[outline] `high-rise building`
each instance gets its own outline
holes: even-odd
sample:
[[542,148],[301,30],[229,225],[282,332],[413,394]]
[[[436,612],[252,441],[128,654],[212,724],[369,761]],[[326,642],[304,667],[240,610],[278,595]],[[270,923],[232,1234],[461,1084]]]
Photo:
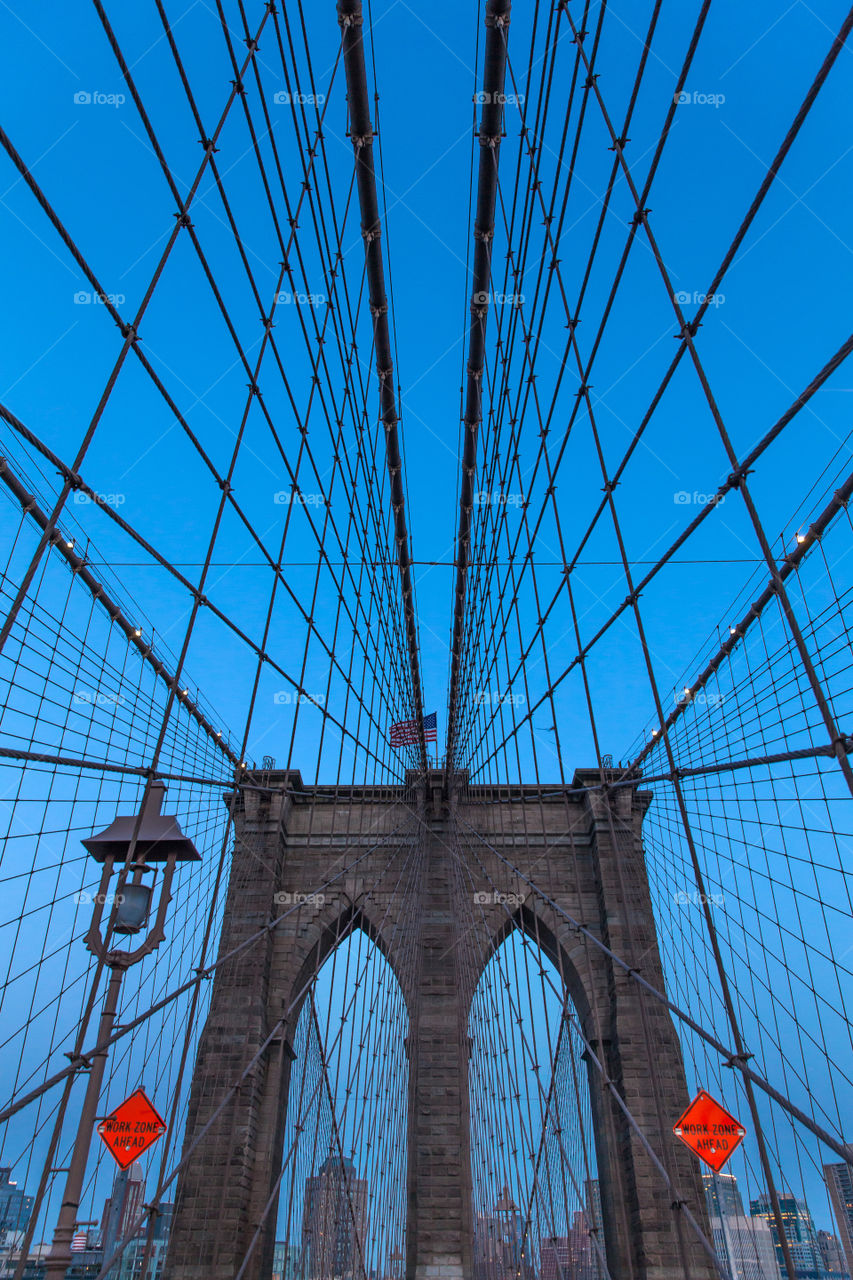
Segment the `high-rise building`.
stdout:
[[367,1209],[368,1187],[367,1180],[358,1177],[352,1160],[331,1156],[321,1166],[318,1175],[306,1178],[302,1233],[307,1260],[306,1280],[366,1280],[368,1260],[363,1254],[367,1240]]
[[[779,1202],[782,1221],[798,1280],[827,1280],[827,1274],[825,1270],[812,1217],[805,1202],[791,1195],[780,1195]],[[784,1275],[784,1259],[769,1198],[765,1196],[751,1201],[751,1213],[754,1218],[763,1219],[770,1228],[775,1243],[780,1270]]]
[[298,1268],[300,1250],[296,1245],[292,1245],[285,1241],[275,1241],[274,1248],[272,1274],[272,1280],[296,1280],[297,1276],[301,1274]]
[[605,1255],[606,1247],[603,1226],[603,1215],[599,1180],[585,1180],[585,1186],[586,1208],[587,1216],[590,1227],[590,1240],[592,1264],[591,1271],[591,1280],[604,1280],[606,1273],[606,1268],[602,1260]]
[[746,1217],[742,1199],[735,1175],[718,1173],[703,1173],[702,1177],[708,1211],[712,1217]]
[[774,1239],[767,1224],[760,1218],[746,1216],[736,1179],[733,1175],[714,1173],[702,1173],[703,1183],[715,1250],[722,1265],[730,1280],[781,1280]]
[[[150,1250],[147,1244],[147,1225],[134,1235],[122,1253],[121,1258],[112,1273],[116,1280],[159,1280],[164,1266],[172,1220],[174,1205],[170,1203],[162,1203],[159,1212],[155,1219]],[[143,1278],[143,1267],[147,1250],[148,1261]]]
[[510,1193],[509,1188],[505,1185],[491,1213],[476,1213],[474,1223],[473,1258],[473,1280],[516,1280],[517,1276],[527,1277],[533,1274],[531,1259],[532,1249],[529,1240],[525,1241],[522,1216]]
[[597,1280],[601,1273],[597,1254],[590,1240],[589,1220],[585,1211],[579,1210],[574,1212],[572,1225],[567,1235],[558,1237],[547,1237],[540,1241],[540,1280]]
[[[135,1235],[145,1195],[145,1182],[141,1164],[136,1160],[129,1168],[117,1171],[113,1181],[112,1194],[105,1204],[103,1219],[103,1241],[104,1259],[108,1260],[118,1243]],[[111,1278],[118,1275],[120,1267],[119,1260],[109,1273]]]
[[818,1230],[818,1243],[824,1267],[828,1275],[835,1280],[850,1280],[850,1274],[840,1240],[833,1234],[824,1230]]
[[853,1276],[853,1174],[848,1163],[824,1164],[823,1169],[847,1269]]
[[28,1225],[33,1203],[33,1197],[18,1189],[17,1183],[10,1180],[11,1167],[0,1167],[0,1231],[24,1231]]

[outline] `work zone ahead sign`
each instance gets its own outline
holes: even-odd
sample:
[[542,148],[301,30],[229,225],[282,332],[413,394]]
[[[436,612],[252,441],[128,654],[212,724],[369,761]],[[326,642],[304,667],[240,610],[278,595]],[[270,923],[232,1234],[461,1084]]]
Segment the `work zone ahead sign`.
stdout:
[[715,1171],[719,1172],[744,1138],[746,1131],[738,1121],[729,1113],[706,1091],[700,1090],[673,1128],[674,1134]]
[[142,1089],[137,1089],[108,1116],[98,1124],[97,1129],[100,1136],[121,1168],[126,1169],[150,1146],[166,1132],[167,1127]]

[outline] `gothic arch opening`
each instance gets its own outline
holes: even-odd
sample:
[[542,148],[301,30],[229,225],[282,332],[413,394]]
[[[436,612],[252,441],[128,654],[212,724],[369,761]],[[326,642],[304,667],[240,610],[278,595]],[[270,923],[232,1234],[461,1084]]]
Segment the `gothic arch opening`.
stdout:
[[471,1054],[469,1073],[474,1280],[561,1280],[568,1276],[585,1280],[607,1280],[595,1132],[584,1043],[572,998],[577,976],[533,917],[521,910],[506,918],[477,982],[468,1022]]
[[405,1254],[408,1099],[408,1015],[402,990],[370,927],[359,917],[338,922],[338,943],[330,949],[315,979],[307,986],[291,1041],[279,1192],[271,1277],[275,1280],[363,1280],[370,1276],[401,1276]]

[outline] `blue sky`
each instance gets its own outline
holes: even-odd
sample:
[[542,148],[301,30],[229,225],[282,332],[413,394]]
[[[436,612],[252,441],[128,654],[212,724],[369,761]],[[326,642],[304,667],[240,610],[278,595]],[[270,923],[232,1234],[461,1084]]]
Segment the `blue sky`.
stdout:
[[[464,358],[475,14],[438,4],[427,23],[403,2],[373,12],[380,90],[380,123],[413,550],[416,571],[426,704],[444,719],[455,528],[460,387]],[[842,65],[832,76],[701,332],[701,351],[736,449],[752,445],[846,335],[844,298],[850,277]],[[75,94],[120,95],[125,87],[93,8],[80,5],[40,14],[5,8],[4,126],[109,291],[138,304],[173,221],[172,201],[131,102],[75,104]],[[681,109],[653,190],[654,228],[676,283],[690,298],[704,290],[828,46],[844,5],[740,7],[714,5],[687,87],[698,98]],[[82,437],[118,350],[117,333],[101,307],[73,302],[86,282],[10,167],[4,195],[8,290],[16,318],[6,335],[6,402],[68,461]],[[177,563],[200,561],[219,494],[139,369],[127,364],[83,470],[98,492],[122,494],[121,513]],[[142,332],[153,363],[216,462],[224,465],[246,386],[191,250],[180,243],[167,268]],[[683,370],[666,397],[618,497],[631,559],[653,559],[696,511],[693,495],[711,493],[729,469],[692,375]],[[739,504],[732,496],[693,542],[695,558],[737,562],[672,566],[646,596],[647,628],[657,641],[661,684],[674,687],[748,576],[758,550]],[[646,248],[636,250],[595,371],[600,419],[612,466],[672,355],[671,312]],[[792,536],[807,447],[809,480],[817,478],[848,432],[843,372],[760,466],[752,482],[768,531]],[[146,7],[110,15],[178,181],[191,182],[201,149],[154,13]],[[617,626],[594,674],[607,748],[620,755],[652,711],[631,634]],[[663,19],[633,128],[639,173],[657,134],[697,7],[688,4]],[[92,511],[85,526],[174,648],[186,600]],[[271,290],[278,263],[245,148],[245,125],[224,133],[219,157],[252,262]],[[212,12],[202,3],[188,5],[176,30],[204,118],[214,119],[230,69]],[[201,625],[189,667],[232,729],[244,718],[247,688],[234,672],[251,668],[215,628]],[[215,195],[206,181],[195,216],[199,235],[250,348],[258,320]],[[586,260],[608,155],[600,121],[594,121],[581,159],[572,232],[561,247],[570,280]],[[282,481],[258,426],[236,482],[241,499],[272,547],[283,517],[273,501]],[[560,475],[560,503],[569,544],[599,493],[587,433],[579,432]],[[637,34],[616,11],[605,31],[599,66],[614,118],[620,115],[639,51]],[[218,571],[214,599],[258,627],[269,586],[262,573],[242,567]],[[591,565],[577,576],[580,603],[591,627],[623,589],[619,566]],[[591,285],[588,342],[632,210],[622,182],[607,227],[601,279]],[[332,7],[311,11],[310,35],[318,84],[329,77],[338,34]],[[342,132],[342,83],[332,87],[328,146],[340,190],[351,168],[351,152]],[[282,753],[287,724],[268,697],[256,712],[255,755]],[[226,519],[215,560],[251,559],[243,533]],[[577,744],[571,759],[589,758],[591,748],[574,688],[565,711]],[[546,527],[539,548],[543,591],[558,580],[559,556]],[[542,384],[553,381],[560,346],[557,319],[539,363]],[[516,8],[510,52],[525,61],[530,13]],[[614,559],[613,537],[606,530],[589,545],[587,560]],[[305,362],[291,350],[294,385],[305,402]],[[311,568],[292,570],[297,593],[309,590]],[[359,238],[344,238],[357,281]],[[514,137],[504,149],[505,172],[514,170]],[[603,674],[616,666],[623,672],[619,690]],[[423,85],[412,82],[415,63],[423,68]],[[673,495],[687,493],[692,501],[682,510]],[[273,414],[285,408],[268,392]]]

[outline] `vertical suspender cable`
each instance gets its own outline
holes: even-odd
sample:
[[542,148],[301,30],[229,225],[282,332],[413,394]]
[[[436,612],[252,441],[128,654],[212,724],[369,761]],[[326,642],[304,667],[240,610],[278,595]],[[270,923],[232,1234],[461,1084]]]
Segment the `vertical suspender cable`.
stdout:
[[510,18],[511,0],[488,0],[484,19],[486,30],[482,108],[479,133],[480,153],[476,215],[474,229],[474,255],[462,464],[456,570],[447,743],[447,768],[452,769],[457,728],[458,694],[463,638],[479,424],[482,418],[482,381],[485,363],[485,338],[491,288],[491,258],[494,233],[498,166],[502,129],[507,40],[506,31]]
[[350,120],[350,129],[355,155],[357,184],[361,214],[377,367],[380,384],[380,412],[385,431],[387,466],[390,480],[398,563],[400,572],[412,682],[413,709],[417,727],[422,769],[427,768],[417,633],[409,541],[405,510],[405,497],[399,441],[395,383],[381,240],[381,227],[373,152],[374,136],[370,114],[363,37],[363,16],[361,0],[337,0],[338,20],[343,29],[343,45]]

